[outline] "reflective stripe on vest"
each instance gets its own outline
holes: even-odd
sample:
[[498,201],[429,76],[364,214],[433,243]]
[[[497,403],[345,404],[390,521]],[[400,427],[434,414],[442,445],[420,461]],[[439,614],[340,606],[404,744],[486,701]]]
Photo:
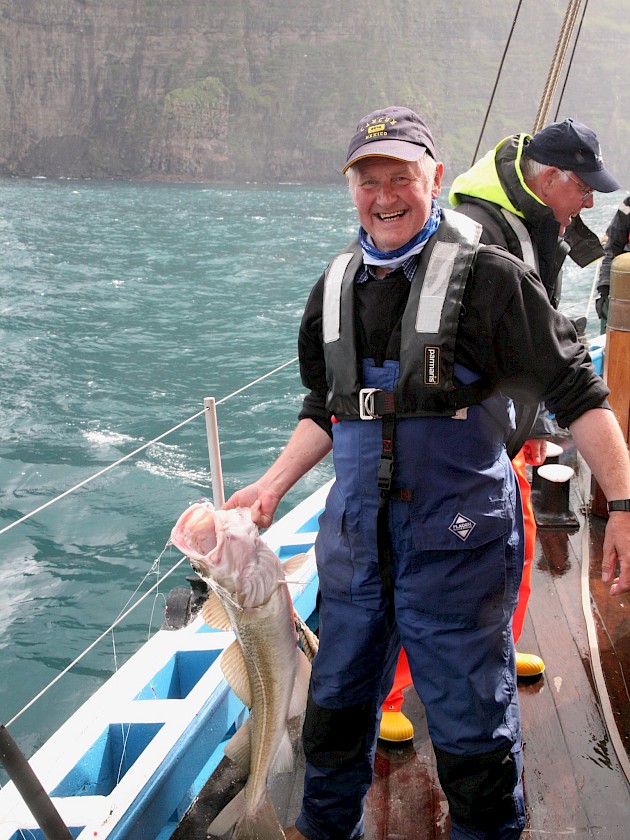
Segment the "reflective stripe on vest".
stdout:
[[347,268],[354,255],[351,251],[338,255],[331,264],[325,278],[323,309],[323,338],[325,344],[339,339],[340,325],[341,289],[343,278]]
[[534,249],[530,234],[522,221],[514,214],[508,211],[504,208],[501,208],[501,213],[517,237],[521,248],[521,255],[516,255],[521,257],[526,264],[538,272],[539,268],[537,253]]

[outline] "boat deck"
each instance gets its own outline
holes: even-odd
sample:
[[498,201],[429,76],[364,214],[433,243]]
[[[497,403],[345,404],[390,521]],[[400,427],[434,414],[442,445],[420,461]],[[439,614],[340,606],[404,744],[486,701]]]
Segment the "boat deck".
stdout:
[[[593,516],[585,523],[578,489],[580,481],[572,481],[570,507],[577,521],[575,527],[545,527],[538,530],[530,606],[519,650],[540,653],[547,669],[536,681],[519,683],[525,750],[525,790],[528,824],[524,836],[538,840],[564,837],[627,840],[630,830],[630,786],[627,779],[627,751],[630,747],[630,599],[612,599],[599,579],[605,521]],[[367,800],[365,840],[447,840],[449,831],[448,809],[436,775],[435,761],[427,732],[422,703],[413,689],[407,690],[404,709],[415,725],[413,748],[378,748],[373,785]],[[244,782],[241,773],[225,758],[174,835],[172,840],[205,840],[208,823]],[[612,734],[622,746],[622,755],[617,754],[605,723],[607,698],[599,699],[597,650],[592,654],[593,640],[582,605],[582,554],[591,555],[589,572],[595,629],[610,697],[610,710],[620,730]],[[273,781],[272,794],[282,821],[292,825],[300,806],[302,780],[298,739],[298,770],[293,777],[283,776]],[[569,438],[557,440],[565,450],[560,460],[579,470]]]

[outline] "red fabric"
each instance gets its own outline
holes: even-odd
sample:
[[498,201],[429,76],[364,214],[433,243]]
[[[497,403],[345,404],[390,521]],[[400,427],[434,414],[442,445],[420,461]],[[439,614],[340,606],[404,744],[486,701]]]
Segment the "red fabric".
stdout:
[[403,648],[401,649],[396,669],[393,686],[382,707],[383,711],[393,711],[400,712],[403,702],[403,690],[412,684],[412,680],[409,667],[407,656]]
[[525,534],[525,553],[523,574],[519,592],[518,601],[513,620],[513,636],[516,644],[522,633],[528,603],[531,591],[531,583],[532,567],[535,549],[536,525],[534,513],[531,501],[531,488],[526,473],[526,463],[524,454],[522,450],[511,461],[517,476],[521,493],[523,509]]
[[[511,462],[518,479],[522,499],[525,533],[525,554],[522,580],[519,590],[518,601],[513,620],[513,635],[515,644],[521,636],[531,590],[531,576],[535,548],[536,526],[534,513],[531,501],[531,488],[526,473],[526,460],[522,449]],[[400,711],[403,703],[403,690],[411,685],[412,681],[408,661],[404,649],[401,649],[396,669],[393,686],[382,707],[382,711]]]

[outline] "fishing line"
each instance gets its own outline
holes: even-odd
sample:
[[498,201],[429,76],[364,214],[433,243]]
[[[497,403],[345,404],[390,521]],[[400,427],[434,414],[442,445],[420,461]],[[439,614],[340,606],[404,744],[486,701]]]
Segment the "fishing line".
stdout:
[[[155,585],[151,588],[155,590],[155,596],[152,603],[151,612],[148,623],[148,628],[147,641],[150,640],[156,604],[160,597],[166,605],[166,599],[164,595],[158,591],[161,580],[160,575],[160,561],[164,554],[171,546],[170,540],[162,551],[154,561],[151,567],[130,597],[119,615],[119,619],[122,613],[140,589],[145,580],[155,571],[157,578]],[[121,730],[122,746],[121,754],[117,774],[117,785],[122,778],[128,740],[131,728],[131,724],[126,724],[120,723]],[[115,639],[115,634],[112,630],[112,645],[114,664],[114,672],[118,672],[118,666]],[[155,697],[158,698],[152,683],[151,688]]]
[[[111,632],[114,663],[114,670],[118,669],[116,648],[113,630],[145,600],[152,592],[157,591],[151,616],[152,620],[160,584],[184,563],[189,562],[184,556],[168,571],[134,604],[129,609],[125,609],[146,579],[156,567],[159,576],[159,562],[168,546],[167,544],[140,583],[115,621],[93,642],[54,678],[15,715],[5,725],[10,726],[16,721],[74,667]],[[42,511],[128,460],[204,414],[208,409],[204,408],[155,438],[141,446],[30,512],[1,529],[0,536],[20,524],[32,518]],[[253,380],[217,401],[217,405],[222,404],[275,374],[297,361],[298,357],[296,356]]]
[[17,720],[55,684],[79,662],[118,625],[129,615],[158,587],[160,582],[164,581],[168,577],[184,563],[187,559],[182,557],[173,567],[164,574],[160,581],[152,586],[144,595],[124,613],[120,615],[118,619],[80,654],[61,672],[20,710],[17,714],[6,723],[7,728]]

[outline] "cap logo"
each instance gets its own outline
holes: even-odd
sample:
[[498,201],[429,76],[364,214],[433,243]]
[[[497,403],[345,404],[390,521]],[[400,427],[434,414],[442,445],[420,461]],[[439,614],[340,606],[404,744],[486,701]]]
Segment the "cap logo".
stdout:
[[368,136],[372,136],[376,133],[385,132],[388,123],[391,127],[397,124],[397,119],[388,116],[380,119],[373,118],[370,123],[362,125],[360,129],[361,132],[367,131]]

